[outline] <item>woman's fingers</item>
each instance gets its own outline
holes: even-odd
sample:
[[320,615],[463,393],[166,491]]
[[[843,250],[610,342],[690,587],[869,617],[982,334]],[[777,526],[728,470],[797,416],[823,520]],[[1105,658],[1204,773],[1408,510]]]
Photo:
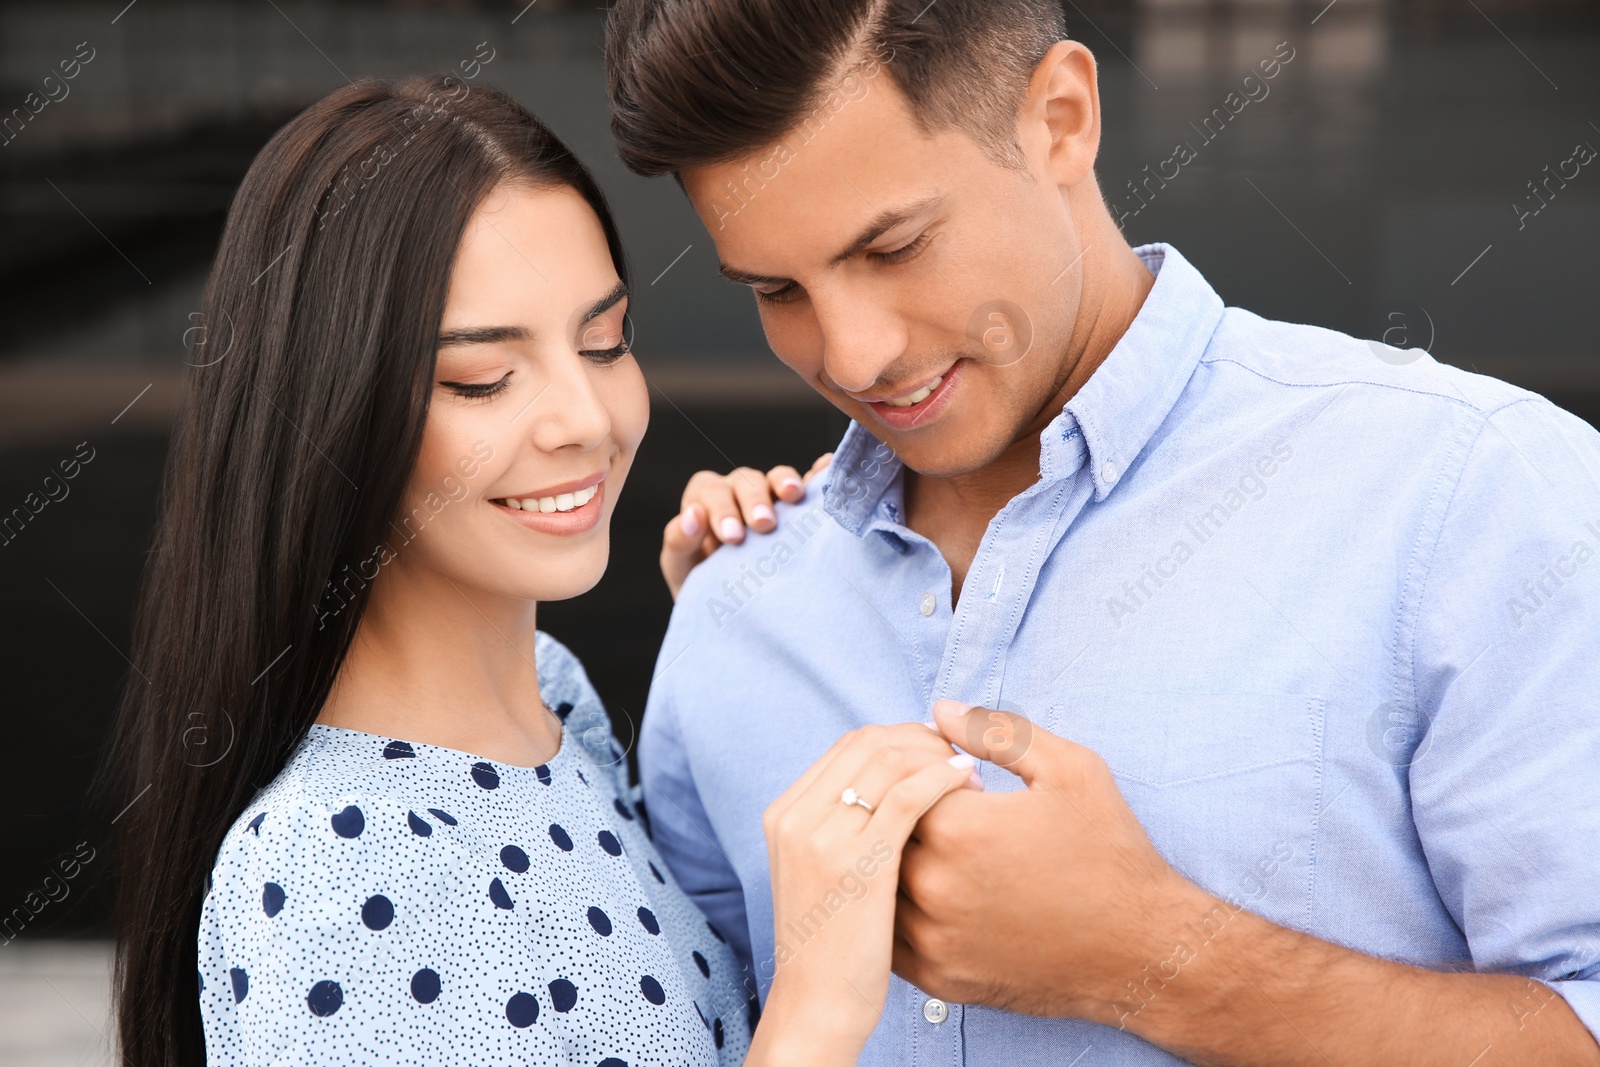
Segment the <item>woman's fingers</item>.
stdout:
[[780,465],[771,469],[767,474],[767,480],[772,493],[778,498],[791,504],[799,502],[805,495],[805,483],[798,471],[790,465]]
[[727,479],[738,505],[743,523],[760,532],[770,532],[776,525],[776,517],[772,506],[774,495],[768,476],[752,468],[742,467],[732,472]]
[[661,569],[672,596],[675,601],[688,574],[708,553],[705,547],[706,538],[707,514],[702,504],[691,504],[681,513],[668,522],[663,533],[663,545],[660,557]]
[[831,452],[827,452],[817,458],[813,463],[804,477],[804,481],[808,483],[816,476],[823,471],[831,464],[834,454]]
[[778,526],[774,503],[777,499],[796,504],[805,497],[805,484],[830,464],[832,453],[821,456],[803,477],[792,466],[780,465],[765,473],[744,466],[725,475],[710,471],[698,471],[690,480],[682,496],[680,512],[664,530],[661,563],[662,573],[675,600],[689,572],[721,544],[743,542],[747,528],[769,533]]
[[873,833],[893,846],[898,853],[904,846],[922,815],[949,792],[967,786],[978,761],[963,752],[938,763],[931,763],[915,773],[896,782],[876,804],[869,827]]
[[836,812],[846,808],[841,799],[845,788],[854,789],[861,798],[875,805],[879,796],[886,793],[894,783],[931,763],[943,762],[956,753],[952,746],[941,736],[919,724],[900,724],[892,726],[867,726],[846,735],[842,743],[815,764],[785,795],[789,821],[815,827],[824,823]]

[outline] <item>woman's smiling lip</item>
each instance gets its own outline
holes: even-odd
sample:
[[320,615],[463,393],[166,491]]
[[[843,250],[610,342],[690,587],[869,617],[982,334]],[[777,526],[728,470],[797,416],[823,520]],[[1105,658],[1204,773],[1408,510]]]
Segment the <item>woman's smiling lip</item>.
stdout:
[[[589,476],[541,489],[533,493],[511,497],[494,498],[489,501],[497,510],[526,528],[553,535],[572,535],[588,532],[599,524],[603,512],[605,470]],[[541,506],[527,506],[541,500],[551,502],[558,508],[563,503],[568,504],[564,510],[546,510]]]
[[503,494],[493,500],[524,499],[558,496],[599,485],[606,477],[606,471],[602,470],[586,477],[524,493]]
[[[584,479],[591,484],[573,483],[592,493],[589,499],[564,511],[546,511],[512,507],[501,499],[491,500],[491,505],[502,514],[526,528],[552,535],[572,535],[585,533],[596,528],[602,517],[605,501],[603,479]],[[544,497],[568,495],[575,491],[570,489],[565,493],[544,493]]]

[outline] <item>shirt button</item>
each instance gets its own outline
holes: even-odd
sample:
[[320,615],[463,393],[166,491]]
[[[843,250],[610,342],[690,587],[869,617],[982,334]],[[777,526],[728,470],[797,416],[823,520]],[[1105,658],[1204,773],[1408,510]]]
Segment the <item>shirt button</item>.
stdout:
[[1102,481],[1108,484],[1114,483],[1117,479],[1118,473],[1117,466],[1113,463],[1108,461],[1103,464],[1101,473]]
[[935,595],[930,592],[924,594],[919,605],[921,615],[925,617],[930,617],[936,609],[937,605],[937,601]]
[[947,1004],[938,998],[929,998],[923,1006],[923,1014],[926,1020],[935,1025],[942,1023],[947,1018],[949,1013]]

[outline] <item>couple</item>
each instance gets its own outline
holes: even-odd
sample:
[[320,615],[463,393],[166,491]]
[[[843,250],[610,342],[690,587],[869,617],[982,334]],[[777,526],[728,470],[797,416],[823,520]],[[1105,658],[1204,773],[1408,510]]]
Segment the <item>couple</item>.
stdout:
[[[667,532],[662,564],[679,596],[645,715],[636,788],[580,664],[535,626],[536,602],[582,594],[606,566],[608,520],[645,427],[648,398],[623,329],[628,297],[620,242],[594,182],[544,127],[501,94],[430,79],[342,88],[292,121],[263,151],[239,191],[206,292],[206,321],[231,323],[231,349],[199,354],[141,607],[118,752],[128,783],[117,988],[123,1053],[130,1063],[1121,1064],[1600,1063],[1600,809],[1591,798],[1600,742],[1590,695],[1600,687],[1600,436],[1539,397],[1396,350],[1230,308],[1170,245],[1128,248],[1100,196],[1093,171],[1101,123],[1094,62],[1046,0],[820,0],[800,10],[759,0],[622,0],[612,8],[607,56],[616,140],[631,168],[677,177],[713,236],[726,277],[752,288],[773,351],[854,421],[822,478],[697,475]],[[323,226],[321,200],[404,128],[409,141]],[[224,755],[200,759],[189,739],[228,734]]]

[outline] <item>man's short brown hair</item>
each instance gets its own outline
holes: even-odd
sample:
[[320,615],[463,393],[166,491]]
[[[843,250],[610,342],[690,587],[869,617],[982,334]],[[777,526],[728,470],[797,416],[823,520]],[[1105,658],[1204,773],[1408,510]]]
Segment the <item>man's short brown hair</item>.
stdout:
[[1058,0],[616,0],[609,17],[606,54],[613,131],[623,162],[640,175],[677,174],[686,168],[731,161],[776,143],[822,107],[833,83],[864,67],[876,75],[884,64],[924,130],[958,128],[968,133],[991,157],[1011,167],[1022,165],[1016,138],[1016,112],[1031,75],[1050,47],[1067,35]]

